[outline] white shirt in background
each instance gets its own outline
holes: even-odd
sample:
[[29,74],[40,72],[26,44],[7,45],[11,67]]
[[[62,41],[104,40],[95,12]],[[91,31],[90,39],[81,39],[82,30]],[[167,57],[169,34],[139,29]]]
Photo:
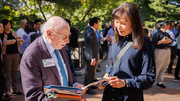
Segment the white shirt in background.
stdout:
[[25,32],[24,29],[20,28],[19,28],[16,33],[18,34],[18,37],[19,35],[22,39],[22,35],[23,36]]

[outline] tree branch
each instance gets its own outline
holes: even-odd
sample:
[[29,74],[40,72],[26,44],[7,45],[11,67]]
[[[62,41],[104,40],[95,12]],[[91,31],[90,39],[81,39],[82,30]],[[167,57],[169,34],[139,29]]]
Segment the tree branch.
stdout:
[[108,14],[108,12],[104,14],[102,14],[96,17],[100,17]]
[[87,10],[83,18],[82,19],[79,23],[80,23],[85,20],[85,18],[94,7],[97,1],[98,0],[95,0],[92,6],[89,7],[88,12]]
[[21,1],[23,2],[28,9],[30,9],[30,7],[28,5],[26,0]]
[[47,21],[46,16],[45,16],[43,11],[42,10],[41,6],[42,2],[41,0],[37,0],[39,7],[40,11],[42,14],[45,20],[46,21]]

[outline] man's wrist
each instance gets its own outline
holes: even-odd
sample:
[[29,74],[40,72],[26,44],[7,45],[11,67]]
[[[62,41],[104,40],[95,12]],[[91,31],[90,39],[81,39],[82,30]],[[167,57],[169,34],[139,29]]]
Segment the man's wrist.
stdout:
[[75,87],[80,84],[77,82],[73,84],[73,87]]

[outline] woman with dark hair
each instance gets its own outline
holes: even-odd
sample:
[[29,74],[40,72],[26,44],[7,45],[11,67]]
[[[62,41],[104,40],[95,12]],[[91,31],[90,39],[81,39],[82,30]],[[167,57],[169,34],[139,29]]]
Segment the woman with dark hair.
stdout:
[[20,46],[21,53],[22,55],[27,46],[31,43],[30,36],[34,34],[36,34],[34,26],[34,22],[32,21],[28,21],[24,29],[25,31],[24,36],[23,34],[22,39],[24,39],[24,43],[23,44],[21,48]]
[[11,27],[11,24],[9,20],[5,19],[4,20],[3,18],[2,23],[4,27],[4,32],[1,36],[1,40],[3,41],[2,54],[3,52],[3,69],[5,74],[5,78],[6,84],[4,92],[4,97],[7,98],[9,97],[7,93],[8,93],[8,86],[10,82],[9,79],[9,74],[11,71],[11,76],[12,80],[11,83],[13,92],[11,93],[19,95],[22,94],[22,93],[18,91],[17,84],[17,75],[19,63],[20,56],[19,51],[19,46],[21,46],[23,41],[25,41],[14,32],[12,32],[10,31]]
[[[115,9],[113,10],[112,15],[115,20],[115,21],[114,43],[112,43],[111,63],[109,67],[107,68],[106,73],[103,77],[107,79],[108,83],[104,90],[102,101],[143,101],[143,90],[147,89],[152,86],[155,80],[155,68],[154,53],[152,44],[148,37],[145,35],[141,22],[139,12],[136,6],[136,5],[127,2],[122,4]],[[122,54],[121,50],[124,50],[124,47],[126,47],[126,51]],[[119,53],[122,55],[119,60],[115,58],[119,57]],[[98,88],[104,88],[101,83]],[[127,48],[126,46],[128,43],[129,47]],[[133,43],[134,44],[129,44],[129,43]]]

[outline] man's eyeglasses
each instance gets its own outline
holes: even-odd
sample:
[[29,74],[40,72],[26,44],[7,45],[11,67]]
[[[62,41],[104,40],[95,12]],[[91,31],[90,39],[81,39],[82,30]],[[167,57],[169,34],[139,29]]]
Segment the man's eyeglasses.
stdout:
[[52,32],[62,37],[63,41],[64,40],[70,37],[71,33],[68,35],[63,35],[57,32],[52,29],[51,30]]

